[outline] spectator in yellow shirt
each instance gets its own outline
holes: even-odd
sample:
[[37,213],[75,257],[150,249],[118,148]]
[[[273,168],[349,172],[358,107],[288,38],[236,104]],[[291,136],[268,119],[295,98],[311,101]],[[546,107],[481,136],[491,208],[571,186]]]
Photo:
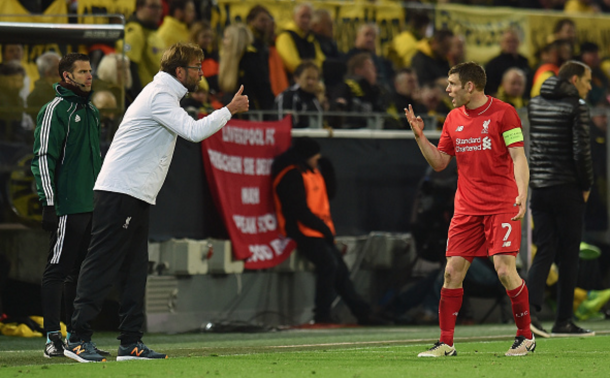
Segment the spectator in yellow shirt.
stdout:
[[391,49],[390,58],[393,60],[397,67],[410,67],[412,58],[418,52],[417,45],[420,40],[426,36],[426,32],[431,23],[430,18],[427,13],[419,11],[413,11],[406,30],[395,36],[391,43]]
[[325,57],[317,40],[311,30],[311,23],[313,8],[311,4],[307,3],[302,3],[295,6],[293,16],[293,21],[278,36],[276,42],[276,48],[288,72],[292,74],[298,65],[304,60],[313,60],[321,69]]
[[564,10],[565,13],[596,13],[600,11],[599,6],[592,0],[568,0],[565,5]]
[[165,16],[163,22],[158,31],[159,35],[165,44],[165,49],[178,42],[188,42],[190,38],[190,33],[189,29],[194,20],[196,15],[194,1],[192,0],[172,0],[169,5],[169,14]]
[[[157,27],[162,15],[162,7],[161,0],[136,0],[136,10],[130,18],[125,26],[125,34],[124,43],[125,53],[130,60],[130,70],[132,74],[133,84],[131,90],[130,97],[135,98],[142,88],[153,80],[154,75],[158,72],[160,61],[165,48],[163,40],[159,37]],[[117,51],[123,51],[123,40],[119,40],[117,44]]]

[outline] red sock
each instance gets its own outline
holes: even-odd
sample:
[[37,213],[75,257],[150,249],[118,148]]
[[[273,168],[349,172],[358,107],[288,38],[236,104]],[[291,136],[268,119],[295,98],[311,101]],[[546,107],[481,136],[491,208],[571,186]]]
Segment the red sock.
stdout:
[[530,329],[530,325],[531,321],[529,303],[529,293],[524,280],[521,285],[515,289],[506,291],[511,301],[513,314],[516,325],[518,329],[517,332],[517,336],[523,336],[528,339],[532,339],[532,333]]
[[441,288],[441,298],[439,304],[439,323],[441,331],[440,341],[448,345],[453,346],[453,338],[457,316],[462,304],[464,288],[454,289]]

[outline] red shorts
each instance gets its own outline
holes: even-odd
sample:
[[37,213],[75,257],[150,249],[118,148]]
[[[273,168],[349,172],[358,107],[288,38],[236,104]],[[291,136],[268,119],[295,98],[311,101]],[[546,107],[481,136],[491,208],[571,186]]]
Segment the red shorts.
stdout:
[[452,219],[448,233],[446,256],[459,256],[464,258],[471,262],[476,257],[485,257],[497,254],[508,254],[516,256],[519,250],[521,241],[521,222],[510,220],[515,214],[473,215],[465,215],[455,214]]

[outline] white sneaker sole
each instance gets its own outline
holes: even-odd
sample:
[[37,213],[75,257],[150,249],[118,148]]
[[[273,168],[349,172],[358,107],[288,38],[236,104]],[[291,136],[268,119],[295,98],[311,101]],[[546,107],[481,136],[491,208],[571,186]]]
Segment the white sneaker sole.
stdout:
[[526,356],[531,352],[524,352],[526,353],[514,354],[506,353],[505,356],[508,357],[517,357]]
[[106,362],[104,361],[97,361],[87,360],[82,358],[76,354],[67,350],[64,350],[64,356],[74,360],[81,363],[87,363]]
[[154,358],[140,357],[134,356],[128,355],[130,356],[117,356],[116,361],[120,361],[139,360],[164,360],[161,358]]
[[511,353],[510,351],[506,353],[505,354],[506,357],[517,357],[526,356],[531,353],[534,353],[536,347],[534,346],[533,348],[528,350],[524,352],[518,353]]
[[451,352],[453,353],[447,354],[437,355],[425,352],[418,354],[418,357],[429,358],[448,357],[458,356],[456,351]]

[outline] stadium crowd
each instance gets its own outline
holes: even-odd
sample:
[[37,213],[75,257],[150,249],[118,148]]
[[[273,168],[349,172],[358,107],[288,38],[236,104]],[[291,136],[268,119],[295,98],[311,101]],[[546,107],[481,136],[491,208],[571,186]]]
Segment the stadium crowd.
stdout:
[[[605,56],[604,47],[579,36],[574,21],[569,18],[570,12],[604,12],[610,9],[609,0],[538,0],[405,1],[408,11],[404,29],[391,40],[388,48],[380,48],[380,27],[374,23],[360,22],[350,49],[338,45],[335,30],[337,23],[327,9],[307,3],[299,3],[294,8],[292,21],[276,22],[270,10],[252,0],[251,10],[243,20],[222,28],[214,21],[208,2],[195,0],[134,0],[134,13],[126,20],[125,37],[114,46],[98,44],[88,47],[95,79],[93,103],[101,109],[125,109],[156,73],[162,52],[175,42],[194,42],[206,52],[202,67],[204,77],[197,91],[182,102],[194,117],[199,118],[228,103],[236,89],[243,84],[252,103],[251,110],[265,111],[267,119],[292,113],[294,128],[321,126],[337,128],[361,128],[374,126],[370,118],[360,116],[324,117],[322,126],[310,112],[385,113],[383,129],[403,129],[407,126],[402,113],[407,104],[413,104],[416,113],[434,118],[439,129],[452,106],[445,90],[447,73],[450,67],[465,60],[467,47],[464,36],[447,29],[435,29],[433,3],[445,3],[564,10],[567,16],[557,22],[545,45],[534,56],[524,56],[519,53],[524,36],[521,30],[507,28],[500,38],[500,53],[487,62],[487,93],[520,108],[526,107],[530,98],[539,94],[541,83],[557,72],[562,63],[570,59],[581,60],[593,69],[593,89],[586,99],[592,108],[604,109],[608,106],[607,91],[610,74],[610,58]],[[34,63],[25,63],[23,45],[3,44],[0,68],[1,106],[0,136],[4,139],[30,142],[39,107],[54,96],[52,84],[58,80],[57,72],[58,52],[41,54]],[[120,112],[105,110],[104,122],[110,124],[120,118]],[[78,1],[68,1],[71,11],[76,12]],[[112,130],[102,137],[108,141],[112,138]]]

